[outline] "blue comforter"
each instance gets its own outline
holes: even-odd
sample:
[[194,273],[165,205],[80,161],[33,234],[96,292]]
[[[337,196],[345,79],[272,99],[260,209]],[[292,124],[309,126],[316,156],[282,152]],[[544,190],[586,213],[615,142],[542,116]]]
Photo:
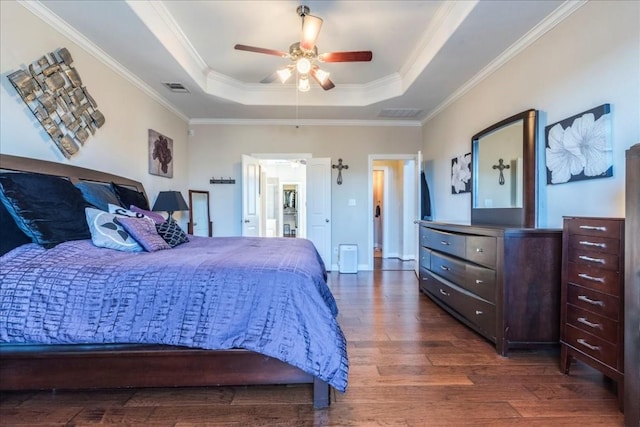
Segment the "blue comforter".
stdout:
[[277,358],[324,380],[340,391],[345,391],[347,385],[348,363],[345,338],[336,320],[337,306],[327,286],[324,266],[311,242],[303,239],[261,238],[205,238],[189,236],[191,241],[171,249],[150,253],[127,253],[93,246],[90,240],[66,242],[48,251],[34,244],[23,245],[0,258],[0,342],[60,344],[77,343],[153,343],[211,349],[243,348]]

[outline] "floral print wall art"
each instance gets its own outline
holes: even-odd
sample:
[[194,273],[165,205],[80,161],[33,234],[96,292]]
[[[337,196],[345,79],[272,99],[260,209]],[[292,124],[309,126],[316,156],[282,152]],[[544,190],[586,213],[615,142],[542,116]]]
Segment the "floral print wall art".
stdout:
[[150,129],[148,131],[149,168],[149,174],[170,178],[173,178],[173,140],[165,136],[154,130]]
[[468,193],[471,189],[471,153],[466,153],[468,154],[457,156],[451,160],[451,190],[452,194]]
[[558,184],[582,180],[609,177],[613,176],[613,161],[610,134],[610,104],[604,104],[597,107],[545,127],[547,179],[547,184]]

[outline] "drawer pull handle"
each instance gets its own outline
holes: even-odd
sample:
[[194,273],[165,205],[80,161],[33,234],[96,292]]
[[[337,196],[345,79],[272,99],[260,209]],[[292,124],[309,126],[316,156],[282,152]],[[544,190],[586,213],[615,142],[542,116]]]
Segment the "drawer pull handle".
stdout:
[[441,264],[440,268],[445,271],[449,271],[450,269],[449,267],[442,265]]
[[586,340],[582,339],[578,339],[577,342],[582,345],[594,351],[599,351],[600,349],[600,347],[589,344]]
[[604,302],[600,300],[593,300],[583,295],[579,295],[578,298],[578,300],[589,303],[590,304],[604,307]]
[[440,241],[441,244],[447,246],[451,245],[450,244],[450,242],[442,240],[443,241]]
[[579,258],[580,259],[587,261],[601,264],[605,264],[605,260],[600,258],[593,258],[588,256],[582,255],[580,255]]
[[439,291],[442,295],[447,296],[447,297],[451,295],[450,294],[446,292],[442,289],[440,287]]
[[484,251],[483,248],[476,248],[476,252],[481,253],[485,252]]
[[602,325],[598,323],[593,323],[587,320],[586,318],[582,317],[578,317],[577,320],[578,322],[583,324],[592,328],[602,329]]
[[476,310],[475,313],[477,315],[482,315],[483,313],[484,312],[480,310]]
[[476,279],[475,282],[476,284],[480,284],[484,283],[484,281],[480,279]]
[[607,228],[603,226],[594,226],[586,225],[582,225],[578,227],[581,229],[589,230],[602,231],[607,231]]
[[604,243],[599,243],[587,241],[580,241],[579,243],[580,245],[589,246],[595,247],[606,248],[606,244]]
[[592,281],[601,283],[605,283],[605,279],[600,277],[594,277],[584,273],[579,273],[578,276],[584,279]]

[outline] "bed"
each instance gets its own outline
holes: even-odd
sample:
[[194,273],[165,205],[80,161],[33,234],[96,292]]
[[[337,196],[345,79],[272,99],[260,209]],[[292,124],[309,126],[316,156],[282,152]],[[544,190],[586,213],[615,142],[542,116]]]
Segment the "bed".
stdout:
[[[284,384],[313,384],[313,406],[320,409],[329,405],[331,387],[343,392],[347,387],[348,365],[345,339],[336,320],[337,308],[326,283],[326,271],[313,245],[304,239],[212,238],[189,236],[189,241],[167,250],[131,253],[95,247],[90,238],[65,241],[47,249],[35,243],[24,243],[0,257],[0,389],[5,390]],[[62,164],[6,155],[0,155],[0,169],[65,177],[72,182],[111,183],[145,194],[140,182],[114,175]],[[45,272],[46,278],[33,276],[35,271]]]

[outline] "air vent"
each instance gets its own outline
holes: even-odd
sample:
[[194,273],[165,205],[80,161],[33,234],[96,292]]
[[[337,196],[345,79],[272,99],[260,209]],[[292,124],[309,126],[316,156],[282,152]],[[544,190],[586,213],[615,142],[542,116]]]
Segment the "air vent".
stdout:
[[173,92],[184,93],[189,93],[189,90],[181,83],[170,82],[166,82],[164,83],[163,83],[169,90]]
[[382,109],[378,117],[391,118],[414,118],[421,114],[422,110],[418,109],[404,108],[398,108],[396,109],[392,108]]

